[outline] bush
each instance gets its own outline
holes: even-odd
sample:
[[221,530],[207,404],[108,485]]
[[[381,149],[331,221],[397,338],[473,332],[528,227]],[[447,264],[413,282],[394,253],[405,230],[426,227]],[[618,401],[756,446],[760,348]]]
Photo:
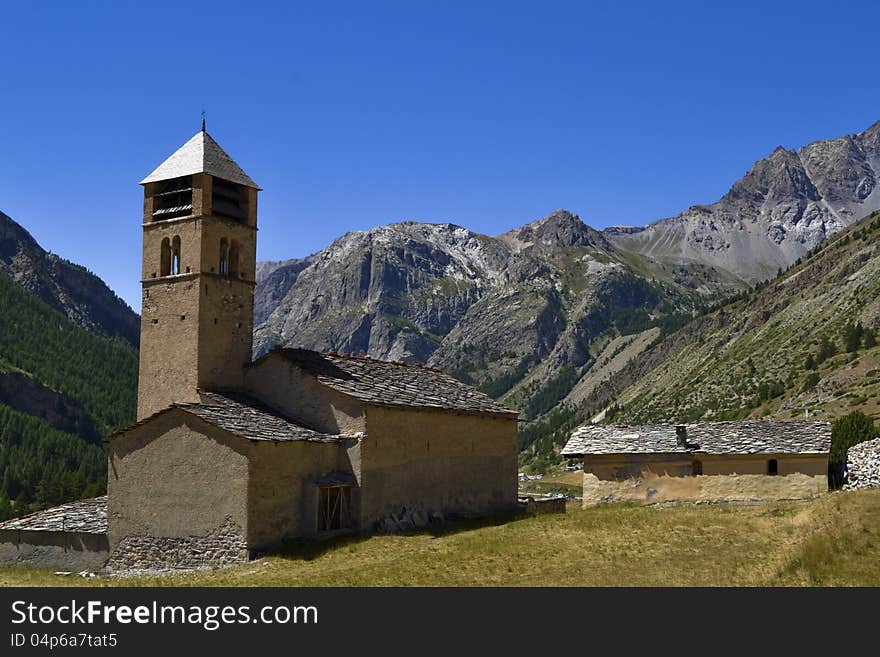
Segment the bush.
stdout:
[[848,449],[853,446],[862,442],[876,438],[880,433],[874,425],[872,419],[860,411],[855,411],[833,421],[829,469],[829,485],[833,488],[839,488],[843,483],[843,476]]

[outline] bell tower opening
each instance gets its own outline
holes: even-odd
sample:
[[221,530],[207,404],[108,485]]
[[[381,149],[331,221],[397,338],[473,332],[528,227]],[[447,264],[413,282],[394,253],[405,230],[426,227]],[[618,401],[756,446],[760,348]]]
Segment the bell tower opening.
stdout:
[[192,213],[193,201],[192,176],[183,176],[172,180],[159,182],[149,186],[145,192],[153,199],[152,220],[159,221],[188,215]]
[[138,407],[138,419],[143,419],[175,403],[199,401],[199,390],[234,390],[243,387],[244,367],[250,362],[253,327],[253,292],[256,268],[257,194],[260,188],[205,131],[199,132],[144,179],[142,312]]

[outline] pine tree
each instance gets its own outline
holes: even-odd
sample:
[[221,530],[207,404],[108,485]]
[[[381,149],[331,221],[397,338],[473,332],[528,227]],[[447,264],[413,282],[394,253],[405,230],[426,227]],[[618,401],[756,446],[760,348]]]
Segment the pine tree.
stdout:
[[860,322],[853,324],[850,322],[844,326],[843,333],[843,339],[846,351],[852,353],[857,352],[861,346],[863,332],[863,328]]
[[821,363],[837,354],[837,350],[833,343],[826,337],[822,337],[816,359],[816,363]]

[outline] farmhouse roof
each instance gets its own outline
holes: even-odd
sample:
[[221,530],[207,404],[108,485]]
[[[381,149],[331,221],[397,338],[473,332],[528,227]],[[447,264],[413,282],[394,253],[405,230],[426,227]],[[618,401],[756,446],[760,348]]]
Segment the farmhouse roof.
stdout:
[[0,523],[0,531],[10,530],[29,531],[59,531],[94,534],[103,534],[107,532],[107,495],[100,497],[72,502]]
[[258,189],[259,187],[206,131],[199,131],[145,178],[139,184],[144,184],[172,179],[187,175],[205,173],[220,179]]
[[284,348],[276,350],[265,357],[277,354],[315,376],[323,385],[371,405],[429,409],[452,410],[464,413],[518,415],[517,411],[505,408],[486,395],[439,370],[418,365],[405,364],[401,361],[384,361],[365,356],[331,353],[321,353],[309,350]]
[[684,424],[686,445],[681,443],[675,425],[641,426],[609,425],[585,425],[574,431],[562,452],[563,456],[580,456],[588,454],[686,453],[697,454],[824,454],[830,451],[831,433],[830,423],[817,421],[755,421],[705,422]]

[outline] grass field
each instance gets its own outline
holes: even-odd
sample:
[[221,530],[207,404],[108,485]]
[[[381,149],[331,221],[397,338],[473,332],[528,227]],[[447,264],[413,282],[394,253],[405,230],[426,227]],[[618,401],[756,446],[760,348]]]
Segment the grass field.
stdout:
[[461,524],[438,533],[352,538],[330,542],[292,545],[283,553],[224,570],[154,577],[99,577],[88,579],[23,568],[0,568],[0,586],[124,585],[281,586],[761,586],[880,586],[880,490],[829,494],[813,500],[756,505],[683,505],[660,507],[614,505],[494,523]]

